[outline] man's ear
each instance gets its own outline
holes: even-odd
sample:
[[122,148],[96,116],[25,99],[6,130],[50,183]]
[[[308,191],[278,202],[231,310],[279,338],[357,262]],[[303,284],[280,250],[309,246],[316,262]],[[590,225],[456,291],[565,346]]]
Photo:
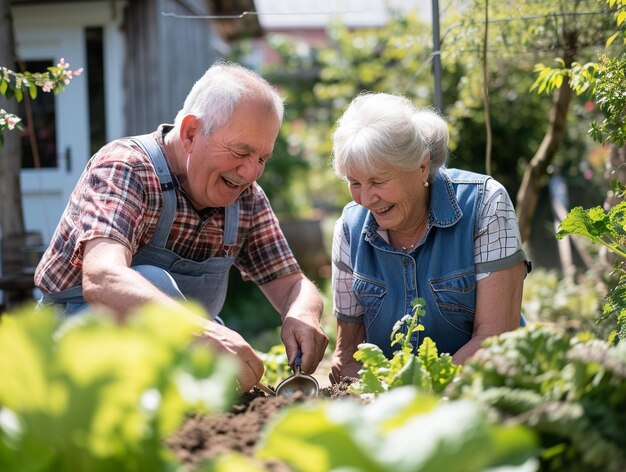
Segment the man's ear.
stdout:
[[195,115],[189,114],[184,117],[181,123],[180,128],[180,137],[182,145],[186,153],[190,153],[193,149],[194,142],[195,138],[198,134],[202,132],[201,127],[201,122]]

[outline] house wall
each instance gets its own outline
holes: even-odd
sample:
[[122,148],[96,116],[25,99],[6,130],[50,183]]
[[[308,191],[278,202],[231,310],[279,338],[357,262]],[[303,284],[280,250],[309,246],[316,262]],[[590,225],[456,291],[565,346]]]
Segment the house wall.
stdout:
[[173,121],[192,85],[217,58],[223,56],[227,51],[226,45],[215,33],[208,20],[203,18],[188,18],[188,16],[205,16],[211,14],[209,2],[173,0],[139,0],[130,2],[125,15],[124,31],[126,39],[125,89],[128,93],[125,110],[127,134],[145,133],[156,128],[160,123]]

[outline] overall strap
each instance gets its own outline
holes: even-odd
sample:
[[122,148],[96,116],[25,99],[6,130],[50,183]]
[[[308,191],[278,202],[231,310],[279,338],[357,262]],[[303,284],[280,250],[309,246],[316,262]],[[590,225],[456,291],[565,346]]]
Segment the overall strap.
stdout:
[[160,182],[164,200],[162,212],[158,222],[156,230],[151,242],[155,247],[165,248],[169,233],[176,214],[177,202],[175,189],[177,188],[177,181],[173,179],[161,148],[151,134],[145,134],[129,138],[141,147],[149,157],[153,164]]
[[223,242],[224,246],[232,246],[236,245],[237,239],[239,216],[239,200],[237,199],[234,203],[225,208],[224,238]]

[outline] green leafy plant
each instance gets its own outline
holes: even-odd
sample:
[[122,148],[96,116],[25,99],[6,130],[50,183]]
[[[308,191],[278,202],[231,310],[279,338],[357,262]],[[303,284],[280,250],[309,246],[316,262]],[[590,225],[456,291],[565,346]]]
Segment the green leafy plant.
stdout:
[[596,141],[614,143],[620,146],[626,145],[626,130],[623,124],[623,117],[626,110],[626,100],[623,92],[626,88],[626,54],[615,58],[602,53],[599,59],[594,92],[594,99],[606,117],[600,122],[593,121],[588,134]]
[[258,353],[263,361],[265,369],[262,381],[269,385],[278,385],[278,383],[292,374],[288,361],[285,347],[282,343],[271,346],[267,353],[260,352]]
[[82,67],[76,70],[69,69],[70,65],[62,57],[57,65],[48,67],[45,72],[15,72],[5,67],[0,67],[0,93],[10,99],[13,97],[20,103],[27,92],[31,99],[36,99],[39,87],[44,92],[52,92],[56,94],[64,89],[66,85],[70,83],[71,79],[80,75],[83,71]]
[[566,67],[564,60],[558,57],[555,61],[562,67],[558,68],[552,68],[541,63],[535,65],[534,70],[538,75],[530,90],[535,91],[539,94],[545,93],[550,94],[556,89],[560,88],[566,76],[570,81],[569,86],[579,95],[587,91],[595,79],[596,74],[598,70],[598,64],[593,62],[582,64],[575,62],[570,67]]
[[[357,471],[383,472],[392,470],[398,472],[417,472],[449,470],[469,472],[486,470],[490,467],[511,465],[507,470],[537,470],[528,466],[535,452],[535,441],[532,433],[525,428],[493,425],[475,405],[468,401],[443,402],[411,385],[383,393],[367,405],[355,398],[347,398],[331,401],[320,401],[294,406],[280,413],[267,427],[256,455],[262,459],[278,459],[288,464],[290,469],[298,472]],[[522,464],[526,464],[526,468],[517,468]]]
[[561,223],[556,236],[559,239],[572,234],[579,235],[588,238],[593,242],[604,246],[622,257],[626,257],[626,202],[620,202],[608,211],[599,206],[588,209],[584,209],[581,207],[574,207],[567,216]]
[[[615,319],[617,327],[617,337],[622,340],[626,340],[626,273],[621,262],[626,256],[626,202],[622,201],[607,211],[600,206],[587,209],[579,207],[572,209],[561,223],[556,238],[561,239],[569,235],[575,235],[582,236],[597,244],[604,246],[622,258],[614,270],[618,281],[615,287],[611,289],[607,295],[606,302],[603,308],[603,317]],[[614,183],[616,185],[624,189],[620,184]]]
[[600,322],[599,318],[602,312],[603,301],[607,293],[607,284],[603,273],[590,270],[575,277],[564,277],[555,269],[547,270],[539,267],[535,269],[525,278],[522,303],[524,317],[528,323],[555,323],[562,328],[577,331],[590,331],[599,338],[608,339],[616,328],[609,322]]
[[38,312],[28,311],[3,316],[0,325],[0,414],[0,469],[14,472],[31,471],[156,471],[175,470],[176,462],[163,441],[183,422],[185,414],[196,411],[208,413],[225,410],[231,406],[235,393],[236,360],[216,356],[207,344],[195,340],[199,325],[196,317],[186,312],[173,312],[154,306],[139,311],[124,325],[117,324],[107,314],[95,313],[62,321],[49,311]]
[[482,405],[494,421],[525,425],[533,429],[538,435],[541,447],[541,470],[582,472],[590,470],[621,471],[626,469],[626,438],[622,432],[626,421],[626,344],[611,345],[584,332],[574,336],[555,327],[538,325],[531,328],[522,328],[487,340],[484,347],[471,358],[446,392],[450,400],[469,399]]
[[364,364],[359,373],[359,381],[354,383],[351,387],[351,391],[356,394],[379,394],[391,389],[407,385],[414,385],[431,392],[438,393],[442,392],[458,373],[461,367],[453,363],[450,355],[446,353],[439,355],[434,341],[428,337],[424,338],[417,351],[417,356],[411,341],[414,334],[424,330],[423,325],[418,320],[425,315],[423,299],[417,298],[412,302],[413,310],[413,315],[406,315],[396,323],[391,335],[391,346],[400,346],[394,353],[391,359],[387,358],[379,347],[370,343],[361,343],[353,357]]

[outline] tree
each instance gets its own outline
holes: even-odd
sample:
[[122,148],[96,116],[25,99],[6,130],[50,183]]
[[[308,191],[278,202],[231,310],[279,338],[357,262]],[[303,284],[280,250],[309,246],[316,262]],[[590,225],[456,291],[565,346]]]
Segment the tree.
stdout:
[[[21,149],[19,135],[15,133],[8,133],[4,138],[4,146],[0,140],[0,234],[24,233],[24,222],[21,201],[20,174],[21,164]],[[16,62],[15,57],[15,45],[13,28],[9,5],[9,0],[0,0],[0,64],[4,64],[9,68],[14,70]],[[17,101],[8,99],[3,92],[0,96],[0,108],[14,115],[18,112]],[[0,130],[0,134],[4,134],[4,130]]]
[[328,160],[332,150],[331,136],[334,124],[352,98],[363,90],[403,93],[414,99],[417,104],[427,106],[432,104],[430,89],[432,82],[427,69],[431,54],[429,26],[422,21],[416,13],[402,14],[391,11],[391,20],[383,27],[351,29],[337,21],[333,21],[327,29],[328,46],[314,47],[280,34],[271,35],[268,39],[273,48],[280,53],[282,61],[279,65],[268,67],[262,72],[274,83],[280,84],[287,99],[290,113],[283,127],[290,149],[308,164],[307,177],[301,182],[291,181],[291,185],[299,185],[302,194],[317,207],[333,211],[342,207],[349,199],[347,188],[334,174]]
[[[603,42],[607,25],[606,10],[595,0],[569,0],[525,2],[508,0],[489,3],[490,17],[489,51],[498,53],[495,67],[489,74],[490,80],[512,80],[511,70],[504,67],[510,61],[524,62],[527,72],[529,61],[556,54],[567,68],[585,56],[589,57]],[[557,155],[566,135],[568,114],[572,98],[570,87],[562,87],[554,94],[547,116],[547,125],[544,135],[524,171],[521,185],[517,193],[516,204],[521,235],[524,241],[530,236],[531,223],[548,169]],[[481,18],[484,18],[485,0],[474,0],[462,14],[451,38],[456,49],[449,54],[467,64],[468,58],[457,52],[466,48],[477,50],[482,40]],[[475,91],[482,78],[476,72],[467,76],[466,86]],[[476,57],[470,56],[470,61],[477,62]],[[524,60],[521,54],[526,54],[528,59]]]
[[[568,89],[569,93],[588,94],[604,114],[602,122],[593,121],[588,132],[592,139],[608,147],[605,176],[613,182],[604,201],[604,209],[608,211],[624,200],[626,181],[626,128],[623,117],[626,111],[626,54],[623,47],[626,43],[626,0],[604,0],[611,9],[611,14],[615,19],[617,31],[607,39],[605,50],[598,56],[597,61],[584,64],[574,63],[569,67],[561,60],[561,68],[552,68],[539,65],[536,70],[540,73],[535,83],[539,92],[545,91],[549,93],[554,90],[558,92]],[[609,262],[616,263],[624,255],[618,251],[604,252]],[[622,41],[614,41],[620,37]],[[620,299],[621,295],[614,298]]]
[[[539,74],[533,86],[540,93],[561,92],[565,93],[588,94],[604,114],[603,122],[592,121],[588,134],[594,141],[611,146],[607,164],[609,176],[614,176],[621,184],[626,184],[626,171],[622,168],[625,161],[626,130],[623,119],[626,109],[626,99],[624,95],[626,88],[626,54],[622,46],[626,43],[626,0],[604,0],[614,11],[608,12],[615,18],[618,31],[610,36],[606,42],[606,49],[598,55],[597,61],[583,64],[574,62],[570,64],[559,58],[560,68],[547,67],[542,64],[537,65],[536,70]],[[621,36],[621,47],[611,49],[611,45]],[[614,196],[610,192],[608,201]],[[567,92],[561,89],[572,89]]]
[[[493,134],[493,176],[503,183],[512,196],[518,191],[521,176],[526,172],[532,187],[524,194],[534,198],[534,202],[523,203],[521,212],[531,218],[549,166],[560,152],[560,160],[567,161],[571,149],[584,149],[586,138],[573,130],[568,113],[572,97],[564,93],[553,103],[529,91],[534,79],[532,68],[540,60],[551,60],[567,51],[574,57],[593,56],[593,46],[601,44],[607,20],[601,16],[595,0],[518,2],[511,0],[492,2],[474,0],[455,13],[444,12],[442,19],[443,112],[451,126],[451,166],[486,172],[486,115],[483,100],[483,88],[488,90]],[[298,109],[288,140],[301,147],[303,158],[312,165],[307,190],[313,201],[326,198],[339,202],[348,195],[334,190],[336,181],[328,164],[333,125],[347,103],[363,89],[407,94],[417,105],[432,106],[432,80],[429,69],[432,53],[430,26],[412,12],[392,15],[389,23],[380,28],[350,29],[337,23],[330,25],[327,31],[329,46],[316,49],[299,47],[283,37],[272,36],[273,46],[283,53],[283,64],[267,72],[282,80],[290,106]],[[484,30],[486,5],[490,27],[485,44]],[[570,145],[564,153],[560,147],[564,141]],[[480,69],[483,62],[487,64],[486,74]],[[489,55],[489,60],[483,61],[484,51]]]

